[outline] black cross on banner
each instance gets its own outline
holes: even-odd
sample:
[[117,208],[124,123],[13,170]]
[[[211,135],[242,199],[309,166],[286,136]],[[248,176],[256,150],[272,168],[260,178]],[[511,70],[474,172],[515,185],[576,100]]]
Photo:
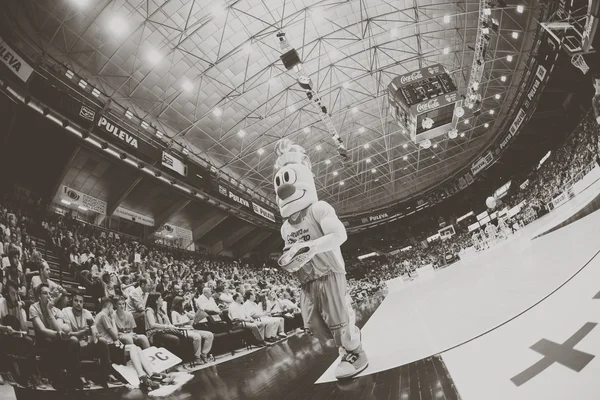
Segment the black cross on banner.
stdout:
[[574,349],[574,347],[596,327],[597,323],[587,322],[574,334],[562,344],[559,344],[546,339],[541,340],[529,348],[545,356],[541,360],[512,378],[510,379],[516,386],[520,386],[527,382],[542,372],[556,362],[579,373],[596,356]]

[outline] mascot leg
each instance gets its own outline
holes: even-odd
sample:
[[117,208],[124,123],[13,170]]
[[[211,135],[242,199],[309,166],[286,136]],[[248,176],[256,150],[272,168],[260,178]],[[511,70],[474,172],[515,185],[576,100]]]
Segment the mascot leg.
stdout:
[[339,348],[342,359],[336,369],[335,374],[337,379],[351,378],[364,370],[368,365],[368,359],[361,345],[360,331],[355,325],[355,315],[351,305],[351,299],[347,292],[347,286],[346,279],[344,274],[331,273],[310,283],[314,302],[318,304],[316,308],[320,311],[320,315],[329,332],[328,337],[333,337],[335,344]]

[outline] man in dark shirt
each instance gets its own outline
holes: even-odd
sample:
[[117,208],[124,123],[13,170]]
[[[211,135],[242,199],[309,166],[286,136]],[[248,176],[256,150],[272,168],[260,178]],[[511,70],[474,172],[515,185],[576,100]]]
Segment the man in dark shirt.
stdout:
[[23,271],[19,269],[20,265],[19,258],[20,258],[20,254],[19,250],[11,245],[8,253],[9,265],[4,270],[3,284],[6,284],[6,280],[11,280],[15,282],[19,287],[19,294],[22,298],[26,298],[26,280]]

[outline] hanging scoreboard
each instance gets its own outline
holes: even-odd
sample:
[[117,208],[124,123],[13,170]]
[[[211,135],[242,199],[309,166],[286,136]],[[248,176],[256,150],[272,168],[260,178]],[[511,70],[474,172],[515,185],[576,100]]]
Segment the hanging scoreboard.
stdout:
[[[430,139],[447,133],[451,126],[455,104],[459,99],[457,87],[452,78],[440,63],[432,66],[420,69],[394,78],[388,86],[388,96],[390,112],[399,125],[405,129],[415,143],[426,139]],[[430,118],[433,122],[430,127],[423,120]]]

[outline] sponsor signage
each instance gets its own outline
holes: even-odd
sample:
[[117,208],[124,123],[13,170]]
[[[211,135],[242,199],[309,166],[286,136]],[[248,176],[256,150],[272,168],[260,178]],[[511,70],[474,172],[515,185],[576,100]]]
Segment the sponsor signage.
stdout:
[[162,153],[162,165],[178,173],[183,176],[187,176],[187,166],[181,161],[172,155],[164,151]]
[[219,185],[219,193],[224,196],[236,203],[244,206],[248,208],[250,208],[250,201],[237,194],[225,187],[221,185]]
[[471,168],[471,172],[475,175],[483,170],[492,164],[494,157],[491,151],[488,151],[487,154],[486,154],[474,163],[473,164]]
[[498,153],[505,149],[520,130],[525,120],[537,103],[537,99],[541,94],[542,89],[549,78],[553,64],[558,56],[558,48],[551,46],[552,41],[541,40],[539,47],[537,59],[538,67],[532,66],[532,70],[535,69],[535,74],[532,75],[526,87],[525,96],[522,100],[516,116],[509,128],[507,135],[501,141],[498,148]]
[[274,214],[257,204],[253,202],[252,201],[252,206],[255,213],[273,222],[276,222]]
[[61,192],[62,196],[61,195],[62,200],[68,201],[72,204],[103,215],[106,215],[107,206],[106,202],[91,196],[83,193],[62,184]]
[[20,56],[14,51],[12,47],[7,44],[4,40],[0,38],[0,61],[13,73],[20,79],[24,82],[27,82],[33,72],[33,68]]
[[122,207],[117,207],[113,215],[128,220],[144,225],[149,226],[154,226],[154,220],[153,218]]
[[133,149],[138,150],[140,145],[138,138],[107,118],[103,116],[100,119],[98,123],[100,130],[108,134],[117,139],[122,143]]
[[172,238],[188,240],[193,242],[193,236],[191,230],[169,224],[165,224],[155,232],[155,235],[166,236],[172,236]]

